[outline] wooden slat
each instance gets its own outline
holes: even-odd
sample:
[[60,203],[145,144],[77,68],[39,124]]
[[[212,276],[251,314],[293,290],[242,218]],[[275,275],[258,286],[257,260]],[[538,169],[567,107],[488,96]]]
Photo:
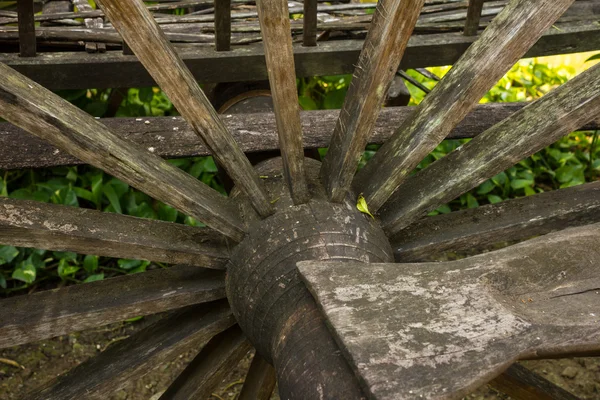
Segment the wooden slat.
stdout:
[[221,384],[224,377],[230,373],[249,350],[251,346],[239,327],[236,325],[216,336],[202,348],[200,352],[170,386],[159,400],[173,400],[206,399],[210,397],[212,392]]
[[483,8],[484,0],[469,0],[469,5],[465,25],[464,31],[464,35],[468,36],[472,36],[477,35],[478,30],[482,12]]
[[19,55],[22,57],[32,57],[36,56],[36,39],[35,32],[34,9],[33,0],[20,0],[17,2],[18,16],[19,46]]
[[178,110],[210,149],[213,155],[226,170],[232,179],[251,199],[254,207],[261,216],[268,216],[272,211],[270,200],[264,190],[257,174],[221,120],[190,72],[167,39],[141,0],[124,1],[116,0],[102,0],[100,6],[115,27]]
[[347,94],[339,119],[334,130],[328,152],[322,166],[321,173],[330,201],[342,202],[351,184],[359,162],[383,104],[384,100],[420,13],[424,0],[379,0],[376,10]]
[[174,313],[128,338],[113,345],[103,352],[78,366],[26,397],[32,400],[66,400],[95,399],[104,400],[134,379],[140,378],[162,364],[171,360],[177,355],[191,348],[204,345],[215,335],[236,323],[225,299],[215,303],[190,307]]
[[572,4],[574,0],[512,0],[494,20],[451,70],[417,108],[416,114],[400,126],[395,134],[357,175],[354,186],[357,192],[362,192],[372,213],[378,210],[422,159],[438,145],[447,135],[475,106],[484,95],[504,74],[539,38],[548,27]]
[[215,45],[217,51],[229,51],[231,47],[231,0],[214,0],[215,16]]
[[105,171],[153,197],[170,205],[186,214],[194,217],[234,240],[242,240],[245,229],[237,209],[215,190],[210,188],[182,171],[149,152],[119,138],[88,114],[4,65],[0,63],[0,117],[51,143],[76,157]]
[[197,228],[179,224],[133,217],[87,209],[42,203],[34,201],[19,200],[0,197],[0,244],[22,247],[30,247],[58,251],[71,251],[79,253],[121,258],[149,260],[174,264],[179,263],[211,268],[224,269],[229,253],[227,242],[218,232],[208,228]]
[[367,269],[363,263],[299,262],[299,270],[324,314],[346,358],[357,373],[364,389],[375,399],[457,399],[497,376],[518,359],[557,357],[598,352],[600,348],[600,318],[598,311],[600,280],[600,223],[554,233],[501,250],[457,261],[410,264],[370,264]]
[[264,49],[279,138],[281,152],[284,165],[284,175],[293,200],[295,204],[302,204],[308,201],[310,197],[304,174],[304,155],[297,89],[287,0],[258,0],[257,7],[263,39]]
[[40,292],[29,295],[14,296],[0,301],[0,348],[10,347],[121,321],[138,316],[158,313],[194,304],[210,302],[225,297],[224,272],[186,266],[176,266],[171,268],[156,270]]
[[398,231],[427,212],[449,201],[530,155],[542,149],[596,116],[600,116],[600,66],[595,66],[491,128],[473,140],[408,179],[381,210],[382,226],[388,233],[392,234]]
[[499,376],[492,380],[489,384],[495,389],[510,396],[513,400],[578,400],[580,398],[572,394],[525,367],[516,363],[511,366]]
[[270,399],[276,384],[276,376],[274,368],[258,354],[255,355],[245,378],[244,384],[237,400],[268,400]]
[[558,190],[508,201],[421,219],[394,235],[391,240],[397,262],[411,262],[432,260],[441,256],[447,252],[456,252],[486,249],[497,243],[521,240],[566,228],[600,222],[600,181],[570,188]]
[[316,46],[317,37],[317,0],[303,0],[303,46]]

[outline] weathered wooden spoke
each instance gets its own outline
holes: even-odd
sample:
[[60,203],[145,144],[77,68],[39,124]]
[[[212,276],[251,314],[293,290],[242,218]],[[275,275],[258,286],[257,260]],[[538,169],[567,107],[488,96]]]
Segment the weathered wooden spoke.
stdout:
[[467,144],[408,179],[391,198],[381,211],[383,228],[389,233],[393,234],[426,212],[456,197],[528,156],[542,149],[575,129],[586,121],[600,115],[600,66],[595,66],[491,128]]
[[33,400],[106,399],[109,395],[133,379],[138,378],[149,372],[162,362],[167,361],[191,347],[198,347],[206,343],[215,335],[236,323],[225,300],[204,305],[189,307],[168,316],[126,339],[115,344],[95,357],[85,362],[26,397]]
[[579,400],[580,398],[563,389],[525,367],[516,363],[511,366],[499,376],[492,380],[489,384],[495,389],[509,395],[513,400]]
[[118,137],[88,114],[8,67],[0,63],[0,117],[49,142],[83,161],[102,169],[129,184],[189,215],[194,217],[235,240],[242,240],[245,229],[236,208],[215,190],[210,188],[179,169],[169,164],[153,154]]
[[160,398],[160,400],[174,400],[207,399],[222,381],[248,352],[251,346],[239,327],[236,325],[212,338]]
[[574,0],[512,0],[492,22],[475,43],[473,43],[451,70],[417,108],[417,112],[402,124],[390,140],[380,149],[369,163],[357,174],[354,185],[357,192],[363,192],[371,212],[377,211],[421,160],[440,143],[477,103],[483,96],[504,74],[539,38],[548,27],[572,4]]
[[309,194],[304,171],[304,151],[302,141],[302,129],[300,120],[298,99],[288,6],[287,0],[257,0],[257,7],[263,39],[266,60],[279,138],[279,145],[284,165],[284,175],[289,189],[295,204],[303,204],[309,200]]
[[194,304],[214,301],[225,297],[224,272],[185,266],[177,266],[172,268],[151,271],[72,286],[4,299],[0,301],[0,349],[108,324],[139,316],[162,312]]
[[359,377],[364,389],[377,399],[458,398],[498,375],[517,359],[554,357],[597,352],[600,348],[600,328],[598,310],[600,282],[600,251],[597,245],[600,238],[600,223],[554,233],[494,252],[448,263],[394,264],[372,264],[366,269],[362,263],[308,262],[299,263],[300,272],[327,318],[332,331]]
[[190,72],[167,39],[149,11],[141,0],[102,0],[99,4],[116,29],[127,43],[157,83],[166,93],[177,109],[202,139],[213,155],[225,169],[234,181],[249,197],[258,213],[264,217],[273,213],[269,197],[264,190],[258,176],[252,168],[250,163],[224,125]]
[[22,247],[31,247],[59,251],[66,251],[112,257],[149,260],[170,263],[180,263],[205,267],[222,269],[228,258],[229,253],[226,241],[219,233],[209,228],[196,228],[184,225],[101,212],[94,210],[43,203],[32,201],[10,199],[0,197],[0,244]]
[[253,359],[245,379],[244,384],[237,400],[268,400],[270,399],[276,384],[276,376],[274,368],[265,360],[260,355],[256,354]]
[[328,152],[321,168],[321,172],[330,201],[342,202],[351,184],[361,156],[372,132],[390,84],[396,72],[425,0],[379,0],[378,4],[343,106],[332,137]]
[[428,261],[450,251],[483,250],[497,243],[524,239],[571,227],[600,222],[600,181],[570,188],[558,190],[508,201],[421,219],[391,237],[396,262]]

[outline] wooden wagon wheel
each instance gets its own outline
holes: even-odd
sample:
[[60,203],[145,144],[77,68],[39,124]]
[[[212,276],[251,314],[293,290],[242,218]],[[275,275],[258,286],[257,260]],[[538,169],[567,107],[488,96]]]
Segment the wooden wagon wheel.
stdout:
[[[357,176],[356,167],[425,0],[380,0],[324,163],[304,158],[287,4],[280,0],[259,0],[258,6],[282,155],[253,168],[140,0],[102,0],[101,9],[237,185],[228,199],[148,151],[118,137],[98,121],[8,67],[0,63],[0,117],[208,225],[202,229],[99,212],[11,199],[0,199],[0,243],[187,264],[182,266],[3,300],[0,304],[0,347],[16,345],[147,314],[171,311],[164,319],[84,363],[27,397],[31,399],[73,399],[104,398],[137,374],[191,346],[202,350],[160,399],[206,399],[225,372],[253,346],[258,350],[240,399],[267,399],[273,388],[273,364],[282,399],[457,398],[498,375],[517,359],[596,354],[600,351],[600,250],[600,185],[596,183],[423,220],[421,216],[597,117],[600,109],[600,66],[594,67],[485,131],[467,144],[413,176],[408,174],[475,106],[479,100],[571,4],[574,0],[512,0]],[[424,255],[544,234],[560,228],[569,228],[499,251],[449,263],[418,263]],[[573,398],[553,386],[524,388],[539,396]],[[356,209],[359,198],[364,212],[366,206],[376,219]],[[519,383],[521,374],[514,373],[507,376]]]

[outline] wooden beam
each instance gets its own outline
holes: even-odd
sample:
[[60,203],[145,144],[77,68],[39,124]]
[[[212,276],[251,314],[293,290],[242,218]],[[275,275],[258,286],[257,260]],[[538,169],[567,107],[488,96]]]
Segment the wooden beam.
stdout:
[[244,381],[244,384],[237,400],[268,400],[270,399],[276,384],[276,376],[274,368],[265,360],[260,355],[256,354],[255,355],[249,369]]
[[215,15],[215,19],[214,23],[215,27],[215,45],[217,51],[229,51],[231,48],[231,0],[214,0]]
[[217,302],[204,305],[189,307],[171,314],[128,338],[113,345],[103,352],[72,369],[26,397],[32,400],[56,400],[105,399],[134,379],[142,377],[164,363],[170,361],[183,352],[195,347],[203,346],[210,338],[236,323],[225,299]]
[[138,316],[154,314],[196,304],[214,301],[225,297],[224,272],[186,266],[176,266],[168,269],[162,269],[123,276],[26,295],[10,297],[0,301],[0,348],[10,347],[109,324]]
[[317,21],[318,23],[317,14],[318,13],[317,6],[317,0],[304,0],[303,5],[303,46],[316,46],[317,38]]
[[257,212],[264,217],[273,213],[270,200],[252,166],[223,123],[190,72],[167,39],[141,0],[122,1],[118,0],[102,0],[100,6],[114,26],[174,105],[212,152],[213,156],[226,171],[232,179],[248,196]]
[[473,140],[408,179],[381,210],[382,226],[390,234],[394,234],[427,212],[455,198],[486,180],[512,166],[521,160],[542,149],[596,116],[600,116],[600,66],[595,66],[554,90],[488,130]]
[[512,0],[492,22],[479,38],[467,51],[459,61],[417,108],[416,114],[400,126],[392,138],[384,145],[378,151],[365,167],[357,174],[354,185],[355,190],[363,193],[371,212],[376,212],[380,208],[423,158],[437,146],[447,135],[476,105],[484,95],[542,35],[575,0]]
[[425,0],[380,0],[377,5],[371,26],[366,39],[331,140],[330,146],[321,168],[321,173],[330,201],[340,202],[344,199],[351,184],[359,162],[380,111],[391,82],[397,69]]
[[22,57],[36,57],[36,40],[35,31],[34,8],[34,0],[20,0],[17,2],[18,18],[19,46],[19,55]]
[[51,143],[76,157],[105,171],[153,197],[203,222],[227,236],[239,241],[243,238],[245,227],[242,222],[237,209],[220,194],[179,169],[169,164],[153,154],[118,137],[88,114],[30,80],[4,65],[0,63],[0,117]]
[[484,2],[484,0],[469,0],[469,4],[467,14],[464,31],[464,36],[476,36],[479,29],[480,18],[481,19]]

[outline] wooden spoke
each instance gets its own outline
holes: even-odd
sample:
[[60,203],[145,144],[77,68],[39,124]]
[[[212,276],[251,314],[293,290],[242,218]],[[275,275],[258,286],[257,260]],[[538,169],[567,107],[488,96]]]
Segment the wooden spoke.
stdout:
[[256,354],[255,355],[245,379],[244,384],[237,400],[268,400],[270,399],[276,384],[276,376],[274,368],[265,360],[260,355]]
[[492,380],[489,384],[495,389],[510,396],[513,400],[578,400],[579,398],[523,366],[516,363],[511,366],[499,376]]
[[391,82],[397,70],[425,0],[379,0],[376,10],[347,94],[343,107],[332,137],[328,153],[322,165],[321,172],[330,201],[342,202],[351,184],[359,162],[380,111]]
[[112,257],[149,260],[170,263],[181,263],[211,268],[224,268],[229,253],[226,241],[220,234],[209,228],[196,228],[184,225],[132,217],[86,209],[22,200],[9,199],[0,197],[0,243],[21,247],[31,247],[59,251],[66,251]]
[[422,219],[397,233],[391,240],[396,262],[411,262],[432,260],[449,251],[459,251],[485,249],[497,243],[524,239],[571,227],[600,222],[600,181],[587,184],[480,207]]
[[318,11],[317,6],[318,0],[303,0],[303,46],[316,46],[317,36],[317,21],[318,23],[317,15]]
[[467,144],[407,180],[384,207],[381,212],[383,228],[393,234],[428,211],[456,197],[528,156],[544,148],[595,116],[599,116],[600,98],[600,65],[585,72],[491,128]]
[[357,192],[363,192],[369,208],[373,212],[377,211],[421,160],[440,143],[477,103],[483,96],[503,75],[539,38],[546,29],[572,4],[574,0],[512,0],[492,22],[475,43],[473,43],[451,70],[417,108],[417,112],[402,124],[390,140],[380,149],[369,163],[357,175],[354,186]]
[[194,359],[170,386],[159,400],[174,400],[207,399],[222,381],[248,352],[251,346],[239,327],[236,325],[211,339]]
[[257,212],[263,217],[271,214],[272,208],[268,197],[257,174],[221,120],[190,72],[167,39],[141,0],[103,0],[98,4],[140,61],[167,95],[181,114],[185,118],[211,151],[212,154],[225,169],[234,182],[247,194]]
[[17,2],[18,10],[18,22],[19,44],[20,49],[19,54],[22,57],[34,57],[36,54],[36,36],[35,31],[34,8],[34,0],[21,0]]
[[307,202],[310,197],[304,174],[304,152],[302,138],[302,130],[300,121],[298,96],[297,92],[288,5],[286,0],[257,0],[257,8],[261,29],[270,85],[277,125],[281,153],[284,164],[284,175],[295,205]]
[[204,345],[213,336],[232,326],[235,322],[225,299],[216,303],[190,307],[172,314],[128,338],[113,345],[103,352],[76,367],[27,397],[32,400],[54,400],[105,399],[131,380],[142,377],[156,367],[188,349]]
[[409,264],[371,264],[367,269],[363,263],[319,262],[300,262],[299,270],[324,314],[346,357],[358,374],[365,390],[376,399],[459,398],[498,375],[517,359],[557,357],[597,352],[600,348],[600,317],[597,312],[600,286],[600,223],[554,233],[501,250],[453,262]]
[[0,63],[0,117],[47,141],[87,163],[102,169],[138,189],[201,221],[227,236],[239,241],[243,238],[245,228],[239,216],[238,209],[216,191],[151,153],[119,138],[88,114],[30,80],[4,65]]
[[231,47],[231,0],[214,0],[215,10],[215,45],[217,51],[229,51]]
[[472,36],[476,35],[479,29],[479,25],[482,13],[483,8],[484,0],[469,0],[468,10],[465,24],[464,33],[465,36]]
[[66,334],[72,332],[96,327],[138,316],[158,313],[194,304],[225,298],[224,272],[186,266],[177,266],[168,269],[164,269],[129,275],[78,285],[7,298],[0,301],[0,348],[9,347]]

